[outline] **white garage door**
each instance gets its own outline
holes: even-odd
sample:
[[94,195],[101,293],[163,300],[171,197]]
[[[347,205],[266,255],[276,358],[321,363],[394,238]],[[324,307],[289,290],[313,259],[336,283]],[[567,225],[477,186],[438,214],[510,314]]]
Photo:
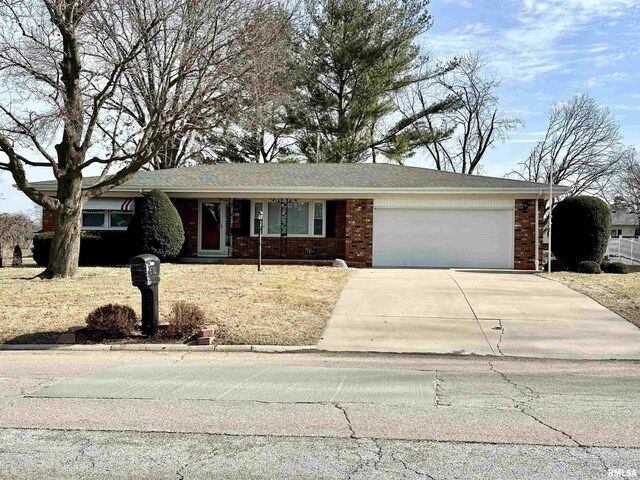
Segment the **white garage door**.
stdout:
[[514,249],[513,244],[513,210],[424,209],[376,208],[374,212],[373,243],[373,265],[384,267],[457,267],[480,268],[513,268]]

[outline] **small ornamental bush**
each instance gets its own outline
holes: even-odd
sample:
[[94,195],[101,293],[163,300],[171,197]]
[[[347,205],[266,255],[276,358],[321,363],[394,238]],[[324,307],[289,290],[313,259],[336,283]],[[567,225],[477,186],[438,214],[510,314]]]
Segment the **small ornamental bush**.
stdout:
[[128,306],[115,304],[110,304],[99,307],[88,315],[86,321],[88,338],[96,340],[125,338],[131,336],[137,322],[137,317],[133,309]]
[[603,272],[611,274],[628,274],[629,270],[627,265],[623,263],[619,262],[615,262],[609,263],[608,262],[602,267]]
[[144,194],[144,198],[136,203],[136,210],[127,231],[130,240],[133,247],[134,255],[149,253],[157,256],[162,260],[173,260],[179,255],[185,240],[185,234],[182,222],[178,212],[167,195],[159,190],[153,190]]
[[600,264],[596,262],[592,261],[583,261],[578,264],[576,270],[578,273],[591,274],[600,274],[601,272]]
[[193,338],[206,324],[207,320],[205,313],[198,305],[182,301],[172,303],[171,313],[165,318],[168,324],[165,335],[169,338],[178,338],[186,340]]
[[557,204],[553,211],[552,248],[554,256],[564,263],[571,270],[575,270],[580,262],[589,260],[600,263],[606,251],[611,231],[611,211],[605,202],[598,198],[586,196],[569,197]]

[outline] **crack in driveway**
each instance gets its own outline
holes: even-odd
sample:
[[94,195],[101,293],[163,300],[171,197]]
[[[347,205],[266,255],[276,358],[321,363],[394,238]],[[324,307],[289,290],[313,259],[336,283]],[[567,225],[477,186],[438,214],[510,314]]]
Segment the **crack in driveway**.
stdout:
[[448,274],[451,279],[456,285],[462,294],[474,317],[478,326],[484,337],[488,345],[491,350],[492,354],[495,354],[495,351],[486,334],[483,329],[478,317],[466,294],[460,285],[454,277],[449,272]]

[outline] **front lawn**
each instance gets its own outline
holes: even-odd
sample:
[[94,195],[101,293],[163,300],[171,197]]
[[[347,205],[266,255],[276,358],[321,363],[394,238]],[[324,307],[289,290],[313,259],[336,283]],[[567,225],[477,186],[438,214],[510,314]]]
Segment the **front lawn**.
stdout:
[[[317,343],[339,295],[351,274],[351,270],[322,267],[294,266],[266,266],[259,274],[253,266],[163,264],[161,270],[160,297],[160,315],[167,313],[173,301],[182,300],[198,304],[207,312],[210,322],[222,326],[223,336],[220,343],[241,344],[309,345]],[[0,343],[55,343],[58,336],[70,326],[83,325],[86,315],[96,307],[109,303],[129,304],[140,314],[140,294],[138,289],[131,286],[129,268],[81,268],[78,276],[72,279],[52,280],[29,279],[41,272],[42,268],[25,267],[21,268],[0,268]]]
[[606,274],[592,275],[564,272],[558,272],[550,274],[540,274],[543,276],[560,282],[581,293],[586,295],[640,327],[640,273],[631,273],[627,275],[620,275]]

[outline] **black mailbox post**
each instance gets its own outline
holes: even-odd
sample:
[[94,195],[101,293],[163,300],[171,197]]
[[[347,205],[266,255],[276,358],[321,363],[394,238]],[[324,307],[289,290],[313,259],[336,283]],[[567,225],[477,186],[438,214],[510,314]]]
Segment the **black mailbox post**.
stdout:
[[135,257],[131,260],[130,264],[132,284],[140,289],[142,297],[142,335],[155,336],[158,330],[158,286],[160,279],[160,261],[158,257],[150,254],[144,254]]

